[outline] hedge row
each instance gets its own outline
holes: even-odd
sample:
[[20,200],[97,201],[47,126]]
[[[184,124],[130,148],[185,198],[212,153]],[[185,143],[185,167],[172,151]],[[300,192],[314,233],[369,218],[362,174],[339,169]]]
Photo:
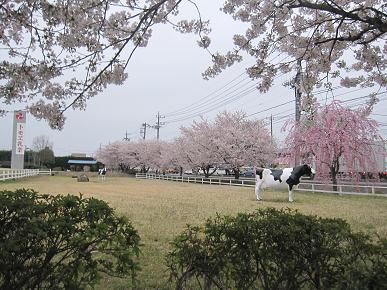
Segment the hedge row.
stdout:
[[369,236],[359,233],[353,233],[345,221],[338,219],[330,219],[304,215],[293,211],[268,208],[249,214],[239,214],[235,216],[218,216],[213,219],[209,219],[203,227],[190,226],[173,241],[173,249],[169,254],[167,259],[172,278],[176,283],[176,289],[337,289],[387,289],[387,241],[382,239],[373,242]]
[[65,196],[39,195],[33,190],[18,189],[14,192],[8,191],[0,191],[0,289],[82,289],[88,285],[92,286],[98,282],[100,272],[108,275],[135,278],[138,266],[134,258],[139,255],[139,246],[140,238],[137,232],[126,218],[116,216],[112,208],[108,206],[106,202],[92,198],[85,199],[80,196],[69,195]]
[[[171,244],[171,250],[166,259],[173,287],[177,289],[387,289],[387,239],[372,240],[369,236],[359,233],[353,233],[345,221],[338,219],[327,219],[304,215],[294,211],[269,208],[252,213],[233,216],[219,216],[207,220],[204,226],[188,226]],[[19,189],[14,192],[0,191],[0,289],[83,289],[97,284],[101,273],[133,279],[131,284],[135,288],[136,275],[140,269],[137,259],[140,253],[140,237],[127,218],[117,216],[105,201],[79,196],[62,196],[40,195],[32,190]]]

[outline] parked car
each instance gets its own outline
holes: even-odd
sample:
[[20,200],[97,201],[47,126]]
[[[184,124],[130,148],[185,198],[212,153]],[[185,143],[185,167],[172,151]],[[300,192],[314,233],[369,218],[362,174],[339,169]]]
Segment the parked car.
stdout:
[[243,172],[243,176],[248,177],[253,177],[255,176],[255,172],[254,168],[248,168]]
[[226,175],[226,170],[224,169],[217,169],[215,173],[213,174],[218,175]]

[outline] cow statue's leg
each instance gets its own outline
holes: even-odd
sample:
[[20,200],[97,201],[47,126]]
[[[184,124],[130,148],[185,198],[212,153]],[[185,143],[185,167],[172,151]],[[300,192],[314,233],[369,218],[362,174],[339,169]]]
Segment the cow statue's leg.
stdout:
[[294,201],[293,198],[293,190],[292,192],[293,188],[293,184],[289,184],[288,186],[289,192],[289,202],[293,202]]
[[255,191],[256,197],[258,201],[262,200],[261,189],[262,182],[258,181],[256,181]]

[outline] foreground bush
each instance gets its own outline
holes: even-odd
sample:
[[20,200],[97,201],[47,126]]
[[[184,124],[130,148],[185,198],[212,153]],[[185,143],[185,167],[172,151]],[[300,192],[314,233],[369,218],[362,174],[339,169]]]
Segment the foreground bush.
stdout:
[[208,220],[204,227],[189,226],[172,244],[173,250],[168,254],[167,261],[171,276],[176,284],[176,289],[190,289],[194,288],[207,289],[387,289],[387,244],[385,240],[373,243],[369,237],[360,233],[353,233],[345,221],[338,219],[325,219],[286,210],[265,209],[251,214],[239,214],[234,217],[226,216]]
[[0,289],[82,289],[89,285],[93,286],[98,280],[100,273],[114,276],[134,278],[138,267],[135,259],[139,253],[139,243],[140,239],[137,232],[126,218],[116,216],[113,210],[103,201],[92,198],[85,199],[80,196],[60,196],[40,195],[32,190],[19,189],[14,192],[0,190]]

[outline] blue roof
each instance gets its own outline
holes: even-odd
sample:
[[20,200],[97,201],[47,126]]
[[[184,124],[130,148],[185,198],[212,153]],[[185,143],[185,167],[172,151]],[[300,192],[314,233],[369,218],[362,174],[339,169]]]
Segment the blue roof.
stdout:
[[93,160],[68,160],[68,163],[71,164],[89,165],[92,165],[97,163],[97,161]]

